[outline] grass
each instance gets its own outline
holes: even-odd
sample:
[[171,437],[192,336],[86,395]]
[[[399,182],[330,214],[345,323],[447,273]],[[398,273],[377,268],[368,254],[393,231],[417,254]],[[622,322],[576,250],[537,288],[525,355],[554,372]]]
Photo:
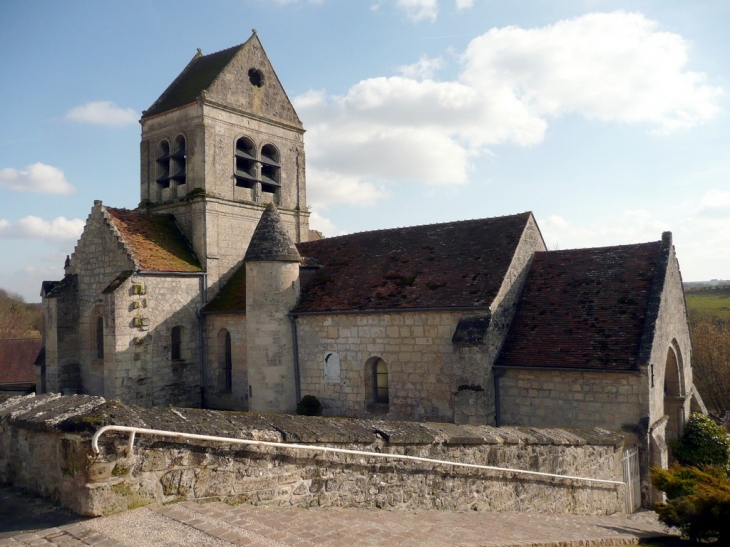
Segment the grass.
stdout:
[[688,307],[691,314],[708,315],[712,315],[728,319],[730,319],[730,286],[716,287],[706,287],[689,290],[685,292]]

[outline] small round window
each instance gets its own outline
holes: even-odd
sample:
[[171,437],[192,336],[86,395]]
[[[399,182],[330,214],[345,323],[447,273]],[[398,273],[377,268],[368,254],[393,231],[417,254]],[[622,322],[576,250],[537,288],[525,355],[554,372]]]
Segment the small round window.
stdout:
[[264,83],[264,77],[263,73],[259,70],[254,68],[248,70],[248,75],[250,83],[256,87],[262,87]]

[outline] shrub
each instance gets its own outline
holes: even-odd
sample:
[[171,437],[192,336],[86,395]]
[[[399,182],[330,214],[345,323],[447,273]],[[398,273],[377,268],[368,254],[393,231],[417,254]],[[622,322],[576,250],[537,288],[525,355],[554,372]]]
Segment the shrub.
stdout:
[[672,444],[674,457],[681,465],[697,467],[710,466],[720,466],[724,468],[728,466],[730,455],[730,440],[724,427],[716,424],[710,417],[696,413],[691,415],[684,427],[684,432],[681,438]]
[[296,409],[297,415],[316,416],[321,415],[322,407],[321,403],[315,396],[311,395],[305,395],[300,401],[297,405]]
[[670,470],[652,469],[652,480],[655,486],[667,494],[668,502],[655,505],[660,521],[670,526],[677,527],[693,541],[704,540],[716,540],[721,545],[730,545],[730,481],[723,467],[706,467],[701,470],[694,467],[686,467],[675,465]]

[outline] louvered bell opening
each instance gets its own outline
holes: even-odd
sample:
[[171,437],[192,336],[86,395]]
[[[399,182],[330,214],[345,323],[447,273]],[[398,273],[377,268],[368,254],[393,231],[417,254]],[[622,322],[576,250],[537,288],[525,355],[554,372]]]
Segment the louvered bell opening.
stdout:
[[186,169],[183,167],[172,176],[171,179],[176,181],[179,182],[185,182],[186,176]]
[[280,186],[280,169],[277,167],[265,164],[262,164],[261,169],[261,181],[266,184],[276,186]]
[[235,151],[235,155],[237,158],[241,158],[253,161],[255,161],[255,157],[252,155],[252,151],[244,150],[238,148],[237,147]]
[[183,148],[173,153],[170,157],[177,159],[183,159],[183,161],[186,157],[186,150]]
[[167,172],[166,172],[156,179],[156,182],[162,186],[163,188],[169,187],[170,181],[169,173]]
[[279,155],[277,149],[272,145],[265,145],[261,151],[261,159],[262,163],[278,167],[279,165]]

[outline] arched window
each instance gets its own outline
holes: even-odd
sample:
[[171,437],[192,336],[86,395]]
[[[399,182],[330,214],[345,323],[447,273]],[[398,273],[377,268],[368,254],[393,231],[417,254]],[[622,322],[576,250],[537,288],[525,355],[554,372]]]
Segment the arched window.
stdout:
[[252,140],[246,137],[241,137],[236,141],[235,154],[235,170],[234,168],[235,183],[238,187],[253,188],[258,180],[256,169],[255,145]]
[[388,366],[380,357],[374,356],[369,359],[365,364],[365,372],[366,406],[369,411],[379,413],[388,412],[389,396],[389,379]]
[[182,326],[174,326],[171,331],[171,360],[182,360]]
[[96,358],[100,360],[104,360],[104,330],[103,317],[99,315],[96,320],[95,331]]
[[387,365],[381,358],[373,365],[374,381],[374,402],[381,404],[389,404],[388,372]]
[[217,337],[218,347],[219,389],[226,391],[232,391],[232,344],[230,332],[226,329],[221,329],[218,333]]
[[184,185],[186,182],[186,160],[187,156],[185,136],[179,135],[175,140],[175,150],[171,156],[169,171],[171,174],[171,179],[175,181],[178,185]]
[[262,192],[277,194],[280,187],[280,158],[279,153],[275,146],[271,144],[265,144],[261,150],[261,174]]

